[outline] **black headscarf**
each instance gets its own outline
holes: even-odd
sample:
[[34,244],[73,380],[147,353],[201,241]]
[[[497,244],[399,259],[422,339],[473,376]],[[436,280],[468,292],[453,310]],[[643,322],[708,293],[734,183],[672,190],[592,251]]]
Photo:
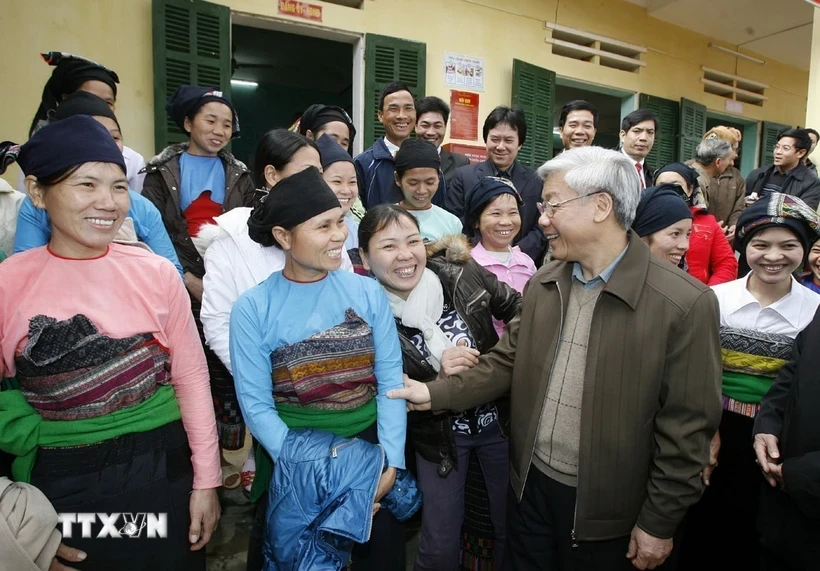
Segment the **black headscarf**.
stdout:
[[310,219],[334,208],[340,208],[339,200],[324,180],[320,172],[313,166],[286,178],[279,182],[255,206],[248,221],[249,237],[263,246],[278,246],[271,232],[276,225],[289,230]]
[[356,130],[352,120],[346,111],[342,107],[319,104],[315,104],[308,107],[302,115],[299,121],[299,133],[306,136],[308,129],[315,135],[317,130],[322,126],[328,123],[338,121],[346,124],[350,133],[349,154],[352,154],[353,145],[356,133]]
[[403,142],[395,157],[395,172],[401,177],[404,172],[410,169],[417,168],[427,168],[440,169],[441,163],[440,156],[436,147],[431,143],[425,140],[416,138],[409,138]]
[[332,164],[339,162],[348,162],[353,163],[351,156],[333,138],[326,134],[324,134],[315,141],[320,153],[321,164],[323,169],[327,169]]
[[30,138],[38,128],[49,121],[49,114],[59,106],[63,96],[74,93],[85,81],[96,80],[105,83],[111,87],[116,98],[119,79],[115,72],[98,63],[79,56],[61,52],[49,52],[41,55],[44,61],[55,68],[51,76],[44,87],[40,105],[32,121],[29,131]]
[[32,175],[42,180],[73,166],[90,162],[106,162],[118,165],[126,174],[126,167],[123,156],[110,134],[99,122],[87,115],[77,115],[45,126],[38,130],[29,141],[20,147],[17,161],[26,176]]
[[681,220],[693,218],[693,214],[681,195],[677,185],[666,183],[661,185],[648,188],[642,191],[632,228],[640,237],[646,237],[672,225]]
[[119,123],[114,113],[105,101],[93,94],[82,91],[77,91],[66,98],[57,109],[55,113],[55,119],[60,120],[76,115],[101,116],[107,117],[113,120],[119,128]]

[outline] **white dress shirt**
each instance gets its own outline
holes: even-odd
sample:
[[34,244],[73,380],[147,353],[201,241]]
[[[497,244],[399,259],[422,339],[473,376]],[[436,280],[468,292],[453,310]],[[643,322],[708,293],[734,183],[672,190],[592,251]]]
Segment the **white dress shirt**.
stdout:
[[644,159],[640,161],[635,161],[632,157],[627,154],[623,148],[621,148],[621,152],[633,163],[633,168],[635,168],[637,174],[637,167],[634,166],[640,163],[641,171],[639,176],[641,188],[644,189],[646,188],[645,168]]
[[791,282],[791,290],[788,294],[769,306],[763,307],[747,288],[751,272],[746,277],[712,287],[718,299],[720,308],[720,325],[736,328],[759,330],[769,333],[782,334],[794,338],[812,321],[820,303],[820,295],[803,286],[792,277]]

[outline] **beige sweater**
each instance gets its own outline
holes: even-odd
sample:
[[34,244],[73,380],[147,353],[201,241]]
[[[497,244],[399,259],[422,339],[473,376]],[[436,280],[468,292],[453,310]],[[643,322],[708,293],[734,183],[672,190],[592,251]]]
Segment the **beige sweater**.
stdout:
[[546,399],[542,409],[532,464],[542,472],[553,479],[566,485],[577,486],[578,459],[580,440],[581,408],[587,356],[587,347],[594,308],[604,284],[600,282],[588,290],[578,280],[573,280],[559,345],[554,363],[551,369]]

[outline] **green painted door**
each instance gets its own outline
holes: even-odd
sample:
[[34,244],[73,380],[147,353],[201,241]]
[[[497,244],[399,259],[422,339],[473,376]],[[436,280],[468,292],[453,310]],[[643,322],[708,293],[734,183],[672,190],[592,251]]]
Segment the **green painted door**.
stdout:
[[231,29],[230,24],[230,11],[228,7],[199,0],[153,0],[152,14],[153,33],[154,108],[155,124],[155,148],[158,153],[169,144],[187,141],[187,134],[168,118],[165,108],[168,97],[181,85],[191,84],[218,88],[230,98],[231,55],[230,46]]

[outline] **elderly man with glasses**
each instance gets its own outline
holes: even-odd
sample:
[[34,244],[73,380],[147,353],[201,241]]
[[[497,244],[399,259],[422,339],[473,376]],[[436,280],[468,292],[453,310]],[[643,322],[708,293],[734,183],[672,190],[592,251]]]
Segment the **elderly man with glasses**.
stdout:
[[551,243],[555,260],[538,271],[526,286],[520,316],[512,321],[500,342],[471,369],[424,384],[408,379],[405,388],[392,391],[392,398],[406,398],[412,410],[465,410],[511,391],[510,482],[506,563],[515,570],[596,570],[673,568],[673,538],[688,508],[700,498],[702,485],[699,474],[709,461],[709,444],[720,420],[721,353],[718,333],[719,315],[716,297],[707,287],[654,255],[630,228],[640,195],[637,173],[627,156],[596,146],[567,150],[538,169],[544,182],[539,223]]

